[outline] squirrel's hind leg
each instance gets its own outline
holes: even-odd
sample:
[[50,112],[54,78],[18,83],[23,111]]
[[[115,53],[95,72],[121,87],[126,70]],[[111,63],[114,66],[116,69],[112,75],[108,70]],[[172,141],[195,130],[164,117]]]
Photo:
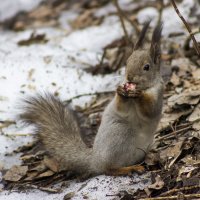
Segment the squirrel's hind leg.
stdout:
[[123,175],[128,175],[132,173],[132,172],[136,172],[140,174],[144,172],[145,170],[145,168],[143,166],[139,165],[131,165],[133,166],[124,167],[116,169],[111,169],[107,171],[106,175],[118,176]]

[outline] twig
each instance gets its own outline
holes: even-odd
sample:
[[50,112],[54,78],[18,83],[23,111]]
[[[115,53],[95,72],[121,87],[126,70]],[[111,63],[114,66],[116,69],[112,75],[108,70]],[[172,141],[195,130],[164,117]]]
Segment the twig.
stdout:
[[173,193],[178,192],[186,191],[194,189],[199,189],[200,187],[200,185],[197,185],[193,186],[185,187],[177,189],[176,188],[168,191],[161,194],[161,196],[164,196],[169,195]]
[[[190,34],[186,39],[184,45],[184,49],[187,50],[189,49],[189,44],[191,39]],[[194,35],[200,33],[200,28],[199,28],[197,29],[196,29],[192,31],[192,35]]]
[[6,121],[0,121],[0,129],[7,127],[13,124],[17,124],[16,123],[15,121],[4,120]]
[[196,51],[199,56],[200,56],[200,49],[197,42],[191,29],[189,25],[181,14],[180,11],[179,11],[177,6],[176,5],[175,0],[171,0],[171,2],[177,14],[180,18],[184,24],[188,31],[192,40],[193,40],[194,46]]
[[10,137],[23,136],[33,136],[33,134],[29,133],[12,133],[8,134],[4,134],[4,136]]
[[89,93],[81,94],[73,97],[65,101],[64,100],[64,104],[68,104],[69,103],[73,101],[71,100],[77,99],[84,96],[91,96],[95,95],[108,94],[115,92],[113,91],[103,91],[105,92],[101,92]]
[[124,12],[122,14],[125,19],[126,20],[130,23],[135,30],[135,31],[138,37],[139,35],[141,30],[140,29],[136,21],[135,20],[131,20]]
[[156,139],[156,141],[159,141],[164,139],[168,139],[172,137],[174,137],[175,134],[180,133],[186,130],[191,129],[191,126],[190,126],[183,128],[176,131],[174,131],[168,134],[163,136]]
[[102,66],[103,64],[104,59],[106,55],[106,49],[104,49],[104,51],[102,55],[101,59],[99,63],[99,66]]
[[[175,195],[177,196],[170,196],[162,197],[148,198],[144,198],[138,200],[175,200],[179,199],[180,195]],[[200,198],[200,194],[186,194],[188,195],[183,195],[184,200],[185,198],[189,199]],[[182,195],[181,196],[182,198]]]
[[56,189],[44,187],[31,184],[26,184],[25,186],[35,189],[38,189],[42,191],[53,193],[57,193],[61,192],[61,189]]
[[122,12],[120,7],[118,3],[118,0],[114,0],[114,3],[117,9],[117,12],[122,26],[124,33],[127,46],[129,43],[129,38],[128,33],[126,29],[122,15]]

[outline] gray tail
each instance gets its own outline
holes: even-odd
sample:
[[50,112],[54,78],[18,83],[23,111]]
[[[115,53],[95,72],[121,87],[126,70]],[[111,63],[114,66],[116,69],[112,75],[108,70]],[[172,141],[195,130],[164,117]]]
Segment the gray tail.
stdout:
[[38,135],[40,140],[50,155],[57,159],[60,163],[62,169],[71,170],[79,172],[86,172],[88,171],[92,153],[92,149],[88,148],[82,140],[80,134],[79,127],[75,118],[71,110],[65,107],[59,99],[50,94],[47,94],[43,96],[38,94],[36,97],[30,97],[26,100],[25,100],[23,109],[26,110],[20,115],[20,119],[24,122],[35,126],[35,129]]

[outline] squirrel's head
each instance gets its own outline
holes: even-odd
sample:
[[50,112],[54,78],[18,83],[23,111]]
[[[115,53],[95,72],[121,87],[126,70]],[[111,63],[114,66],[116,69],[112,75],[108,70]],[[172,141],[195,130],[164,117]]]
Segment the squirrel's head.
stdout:
[[126,70],[126,82],[131,82],[137,85],[137,87],[142,89],[146,89],[153,86],[155,82],[160,76],[160,54],[161,56],[160,44],[162,28],[162,24],[157,25],[154,30],[152,35],[151,44],[147,46],[148,45],[144,45],[145,36],[150,23],[150,20],[145,23],[145,24],[136,43],[135,43],[132,54],[130,56],[127,61]]

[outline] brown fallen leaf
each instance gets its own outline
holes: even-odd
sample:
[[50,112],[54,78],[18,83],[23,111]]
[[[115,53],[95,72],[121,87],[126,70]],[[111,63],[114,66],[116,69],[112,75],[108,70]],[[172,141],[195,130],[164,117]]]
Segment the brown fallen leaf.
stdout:
[[69,200],[73,198],[75,194],[74,192],[69,192],[71,193],[67,193],[64,197],[63,200]]
[[97,25],[101,23],[102,19],[102,17],[98,18],[94,15],[94,14],[96,10],[97,9],[90,9],[86,10],[73,21],[71,23],[72,28],[75,29],[82,29],[89,26],[93,25]]
[[50,9],[50,7],[43,5],[45,6],[40,6],[39,8],[32,11],[27,15],[31,18],[38,19],[40,19],[46,17],[50,17],[52,14],[52,9]]
[[158,174],[155,178],[155,182],[147,187],[150,189],[154,189],[159,190],[163,188],[164,184],[164,183],[160,176]]
[[45,171],[47,172],[41,173],[38,177],[37,175],[37,179],[40,178],[50,177],[51,176],[55,174],[53,171],[49,170]]
[[186,110],[185,111],[183,110],[179,112],[175,112],[167,113],[164,112],[161,119],[157,130],[159,130],[159,131],[164,129],[168,127],[171,123],[172,124],[180,118],[180,117],[188,114],[192,112],[191,111],[190,109]]
[[171,64],[172,66],[176,66],[179,67],[179,71],[178,73],[180,77],[182,75],[185,74],[186,71],[190,71],[191,65],[191,61],[187,58],[176,58],[178,59],[173,59]]
[[195,108],[192,113],[188,118],[188,121],[192,122],[197,120],[198,118],[200,121],[200,102]]
[[145,163],[149,166],[152,166],[158,164],[156,163],[160,163],[159,162],[160,157],[159,159],[159,153],[157,152],[150,152],[146,155],[145,159]]
[[200,69],[199,68],[194,71],[192,73],[193,78],[197,80],[200,80]]
[[182,179],[182,177],[183,175],[187,177],[188,178],[189,178],[191,173],[199,167],[189,166],[183,166],[179,169],[178,178],[177,176],[177,181],[183,180]]
[[58,162],[54,161],[56,160],[51,159],[46,156],[45,156],[43,161],[46,167],[47,167],[54,172],[58,172],[59,171],[59,167]]
[[46,39],[46,35],[44,34],[37,34],[34,32],[33,32],[30,37],[30,38],[19,41],[18,44],[20,46],[27,46],[33,44],[44,43],[48,42],[48,39]]
[[18,181],[25,176],[28,170],[28,166],[18,166],[16,165],[14,166],[6,172],[6,173],[3,178],[4,180],[9,181],[16,182]]
[[191,90],[185,90],[185,91],[179,94],[175,94],[171,96],[168,100],[167,104],[172,107],[176,105],[176,104],[179,105],[187,104],[191,105],[195,105],[199,102],[200,98],[200,91],[198,90],[193,91]]
[[30,170],[29,169],[30,173],[32,171],[36,171],[40,173],[41,173],[47,170],[47,166],[42,163],[40,163],[40,164],[36,166]]
[[180,155],[181,151],[181,148],[183,144],[183,141],[180,141],[173,144],[173,145],[165,149],[160,152],[160,157],[162,162],[165,162],[171,159],[175,158]]
[[200,135],[200,131],[199,133],[200,129],[200,122],[198,121],[192,124],[192,128],[197,131],[198,134],[196,135],[199,135],[198,138]]
[[145,187],[145,191],[148,196],[150,196],[153,190],[159,190],[163,188],[165,184],[163,180],[161,179],[160,175],[157,175],[155,178],[155,182],[147,187],[146,189]]
[[35,179],[36,176],[37,178],[38,172],[36,171],[30,171],[32,172],[28,172],[26,175],[28,176],[23,180],[26,181],[30,181]]
[[183,162],[187,165],[199,165],[200,164],[200,160],[194,159],[191,155],[187,155],[187,156],[180,160]]
[[175,86],[176,86],[180,85],[180,81],[181,81],[179,76],[175,73],[173,73],[171,77],[170,82]]

